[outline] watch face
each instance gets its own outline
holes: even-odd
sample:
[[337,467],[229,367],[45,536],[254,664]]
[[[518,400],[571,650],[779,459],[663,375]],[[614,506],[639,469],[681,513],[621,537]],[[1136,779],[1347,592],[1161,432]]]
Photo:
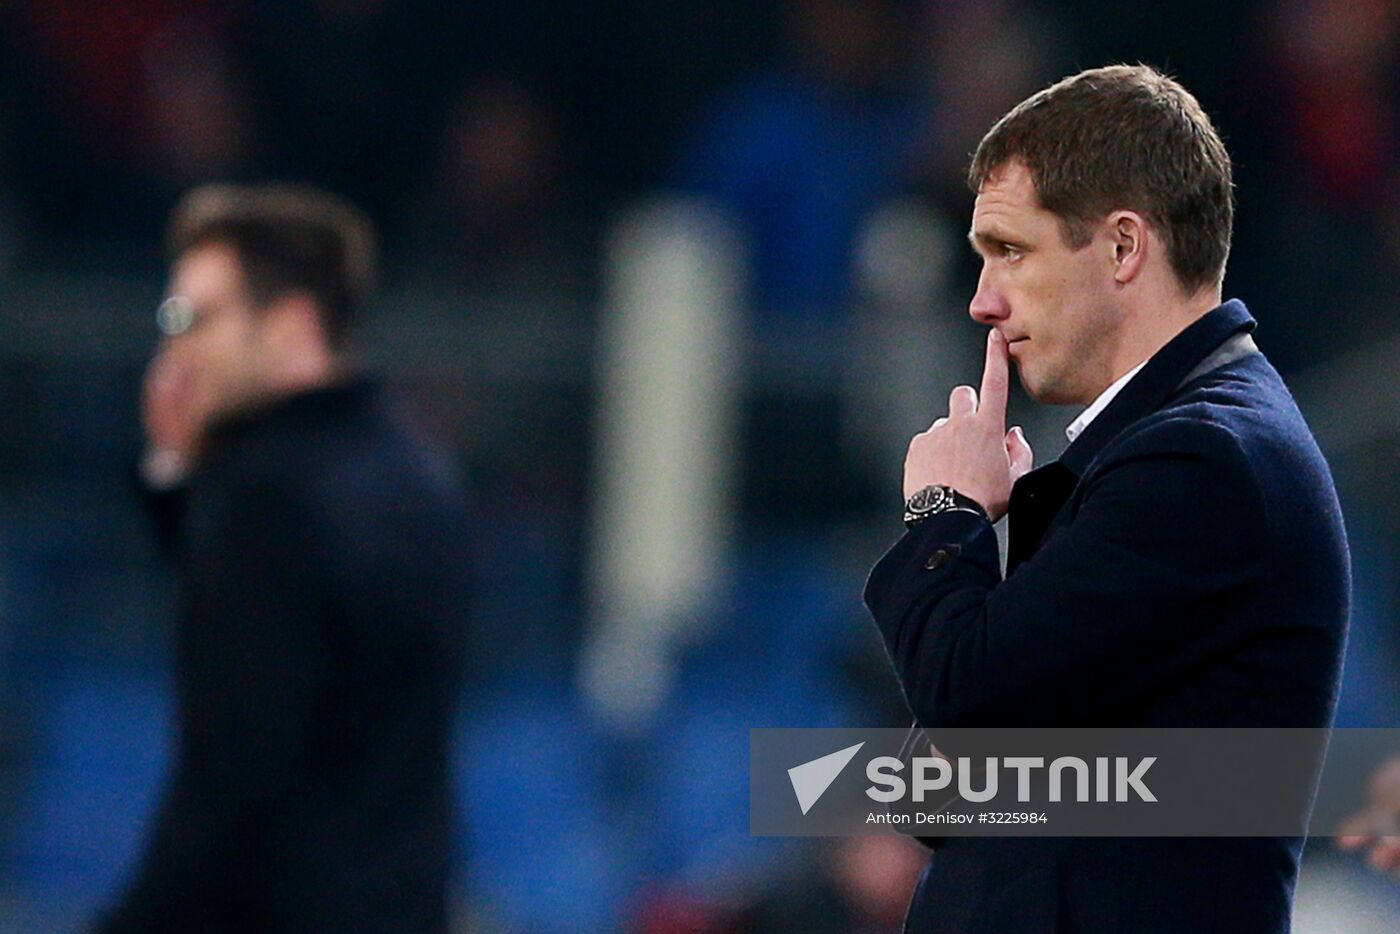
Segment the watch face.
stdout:
[[943,486],[929,486],[915,493],[910,499],[907,505],[908,512],[919,514],[941,510],[946,508],[953,503],[952,490]]

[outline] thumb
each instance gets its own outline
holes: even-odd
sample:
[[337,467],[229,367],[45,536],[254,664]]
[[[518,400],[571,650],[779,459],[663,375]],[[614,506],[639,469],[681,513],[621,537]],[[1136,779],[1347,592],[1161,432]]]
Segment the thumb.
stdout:
[[1005,441],[1010,464],[1012,480],[1014,481],[1032,469],[1034,461],[1033,452],[1020,426],[1016,426],[1007,433]]

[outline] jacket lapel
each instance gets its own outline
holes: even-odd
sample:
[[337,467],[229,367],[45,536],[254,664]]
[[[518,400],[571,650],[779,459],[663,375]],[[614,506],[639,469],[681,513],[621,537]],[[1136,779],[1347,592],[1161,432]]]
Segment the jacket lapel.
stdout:
[[1023,475],[1013,487],[1009,504],[1008,576],[1038,549],[1090,464],[1103,448],[1127,426],[1162,406],[1195,368],[1213,351],[1236,333],[1253,330],[1256,323],[1242,302],[1231,299],[1194,322],[1160,349],[1056,461]]
[[1008,577],[1020,563],[1034,554],[1053,520],[1072,493],[1080,477],[1060,461],[1056,461],[1025,474],[1014,484],[1009,503],[1007,570]]

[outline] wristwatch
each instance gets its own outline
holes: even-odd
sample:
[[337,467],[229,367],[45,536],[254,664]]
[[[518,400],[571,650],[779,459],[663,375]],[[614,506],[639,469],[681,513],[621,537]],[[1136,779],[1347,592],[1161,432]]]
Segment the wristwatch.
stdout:
[[933,515],[950,511],[963,511],[972,512],[985,518],[989,518],[984,508],[976,501],[958,492],[949,486],[937,485],[930,485],[914,493],[905,503],[904,520],[907,527],[911,528]]

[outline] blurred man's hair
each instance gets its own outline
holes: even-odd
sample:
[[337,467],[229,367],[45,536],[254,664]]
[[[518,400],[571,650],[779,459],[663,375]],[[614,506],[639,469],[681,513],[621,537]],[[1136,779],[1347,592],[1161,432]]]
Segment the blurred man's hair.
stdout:
[[1065,241],[1076,250],[1089,244],[1092,224],[1116,209],[1138,210],[1162,234],[1170,266],[1187,295],[1221,281],[1230,247],[1233,213],[1232,163],[1219,136],[1198,101],[1176,81],[1147,66],[1115,65],[1081,72],[1040,91],[1013,108],[986,133],[973,158],[967,179],[974,192],[1009,163],[1020,162],[1030,171],[1041,206],[1059,216]]
[[279,298],[298,292],[307,296],[317,305],[329,344],[342,346],[352,323],[373,292],[377,270],[376,245],[373,225],[364,213],[341,197],[306,186],[274,184],[245,186],[216,184],[194,188],[181,199],[170,221],[166,245],[173,260],[196,248],[212,244],[229,245],[237,257],[248,297],[255,307],[263,307]]

